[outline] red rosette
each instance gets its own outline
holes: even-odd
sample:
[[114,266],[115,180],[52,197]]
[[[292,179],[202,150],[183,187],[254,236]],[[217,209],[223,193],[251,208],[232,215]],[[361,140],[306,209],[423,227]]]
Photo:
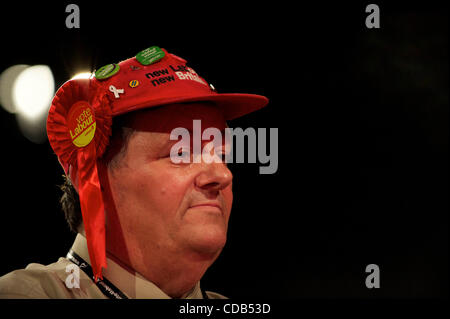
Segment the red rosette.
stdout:
[[106,268],[105,235],[105,219],[104,204],[98,174],[97,161],[104,153],[108,145],[111,132],[112,119],[111,102],[106,92],[95,80],[87,79],[79,79],[66,82],[57,92],[52,102],[47,121],[47,132],[50,144],[58,157],[67,174],[71,166],[70,177],[78,191],[91,264],[96,279],[102,278],[101,271],[102,267]]
[[67,120],[69,112],[73,105],[80,101],[86,101],[90,106],[94,112],[96,127],[94,138],[94,143],[97,149],[97,158],[101,157],[104,153],[108,145],[111,134],[112,116],[110,99],[107,94],[94,80],[86,79],[69,80],[57,91],[50,108],[47,123],[47,131],[50,144],[62,164],[69,164],[76,167],[76,158],[79,147],[75,146],[69,133]]

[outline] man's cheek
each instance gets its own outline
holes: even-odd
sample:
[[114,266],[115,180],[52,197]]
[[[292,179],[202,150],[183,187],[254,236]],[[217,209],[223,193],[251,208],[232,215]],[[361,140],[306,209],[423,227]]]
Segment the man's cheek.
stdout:
[[166,177],[164,183],[156,184],[153,187],[153,192],[154,200],[162,206],[167,207],[177,206],[182,198],[183,191],[181,191],[182,185],[177,181]]
[[229,213],[230,213],[232,207],[233,197],[232,186],[230,183],[230,185],[226,187],[223,191],[223,195],[226,205],[228,214]]

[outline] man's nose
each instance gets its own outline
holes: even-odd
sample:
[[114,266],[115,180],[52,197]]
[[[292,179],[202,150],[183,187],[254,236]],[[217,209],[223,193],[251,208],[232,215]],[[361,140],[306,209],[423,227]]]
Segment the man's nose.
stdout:
[[195,183],[197,187],[203,190],[212,191],[219,191],[225,188],[231,184],[233,176],[231,172],[225,163],[218,163],[214,162],[212,163],[201,163],[201,170],[195,179]]

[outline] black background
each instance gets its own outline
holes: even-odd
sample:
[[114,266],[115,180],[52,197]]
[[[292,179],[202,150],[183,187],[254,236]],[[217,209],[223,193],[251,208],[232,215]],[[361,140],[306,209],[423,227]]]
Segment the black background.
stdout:
[[[367,2],[309,4],[258,2],[252,5],[237,2],[207,3],[200,5],[138,1],[92,3],[76,1],[81,11],[81,29],[65,28],[67,1],[50,5],[43,2],[15,3],[1,9],[1,71],[14,64],[45,64],[51,67],[58,87],[76,73],[123,60],[152,45],[157,45],[188,60],[189,64],[221,92],[261,93],[271,100],[265,109],[229,123],[231,127],[279,128],[279,166],[276,175],[260,175],[257,164],[233,164],[235,198],[230,222],[228,243],[222,254],[202,280],[203,287],[231,297],[314,298],[448,298],[448,12],[439,4],[377,3],[381,11],[381,29],[366,29],[365,24]],[[20,134],[14,115],[0,109],[2,187],[0,275],[34,262],[48,264],[65,255],[75,237],[68,229],[58,203],[63,172],[48,143],[34,144]],[[365,267],[373,262],[381,268],[381,288],[369,290],[365,285]]]

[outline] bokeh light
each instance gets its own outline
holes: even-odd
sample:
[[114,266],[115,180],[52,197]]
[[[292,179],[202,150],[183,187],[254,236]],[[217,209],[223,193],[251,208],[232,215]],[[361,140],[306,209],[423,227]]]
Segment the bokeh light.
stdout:
[[71,80],[76,79],[89,79],[91,77],[92,73],[90,72],[81,72],[79,73],[78,73],[71,78]]
[[29,119],[40,118],[43,113],[47,113],[53,97],[55,89],[55,85],[53,75],[49,67],[45,65],[36,65],[27,68],[18,75],[12,87],[12,99],[18,113]]
[[21,64],[12,66],[3,71],[0,76],[0,103],[5,110],[11,113],[15,114],[18,126],[24,136],[29,140],[35,143],[42,143],[46,141],[46,120],[48,111],[55,92],[55,81],[51,69],[45,65],[36,65],[32,66]]
[[29,65],[21,64],[19,65],[15,65],[10,67],[3,71],[0,75],[0,103],[4,109],[10,113],[16,113],[16,107],[13,101],[12,92],[13,92],[12,88],[16,80],[20,73],[29,67]]

